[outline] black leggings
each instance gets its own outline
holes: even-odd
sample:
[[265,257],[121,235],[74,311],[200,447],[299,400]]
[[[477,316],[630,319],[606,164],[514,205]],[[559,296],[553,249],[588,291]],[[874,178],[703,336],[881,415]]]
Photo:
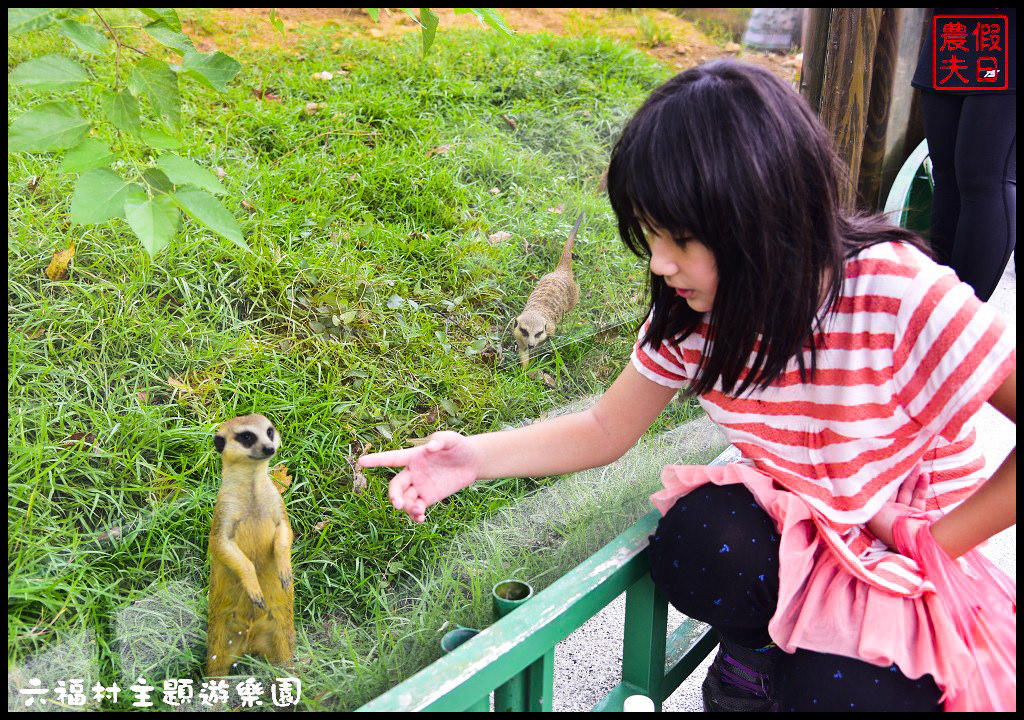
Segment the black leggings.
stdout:
[[931,217],[931,244],[940,262],[950,266],[962,280],[971,285],[980,299],[986,302],[993,294],[1015,244],[1015,160],[1016,114],[1015,95],[963,95],[939,92],[921,92],[921,106],[935,183]]
[[[770,517],[757,504],[751,494],[741,485],[719,486],[707,484],[679,499],[658,525],[648,548],[652,579],[678,611],[712,625],[724,639],[746,647],[761,648],[772,641],[766,629],[777,605],[779,536]],[[930,675],[912,681],[895,666],[881,667],[855,659],[798,649],[794,654],[779,653],[774,680],[780,711],[899,711],[940,711],[940,691]]]

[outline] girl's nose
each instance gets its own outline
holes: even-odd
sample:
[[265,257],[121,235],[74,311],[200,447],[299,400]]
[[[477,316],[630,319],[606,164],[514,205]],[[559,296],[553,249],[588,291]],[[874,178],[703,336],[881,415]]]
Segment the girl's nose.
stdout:
[[649,265],[652,273],[664,277],[670,276],[677,273],[678,269],[674,262],[669,260],[657,253],[652,253]]

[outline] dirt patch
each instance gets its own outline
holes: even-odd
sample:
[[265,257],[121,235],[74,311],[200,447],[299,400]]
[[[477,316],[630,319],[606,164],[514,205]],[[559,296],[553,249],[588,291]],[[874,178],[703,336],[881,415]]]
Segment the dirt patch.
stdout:
[[[634,11],[599,8],[498,8],[507,25],[519,34],[550,33],[557,36],[595,36],[620,40],[654,57],[673,69],[680,70],[721,59],[738,58],[769,70],[792,84],[800,68],[799,56],[744,51],[736,43],[720,44],[710,39],[692,23],[665,11],[655,10]],[[185,21],[186,30],[201,52],[210,52],[218,49],[227,52],[266,47],[293,48],[307,29],[332,29],[338,33],[375,38],[385,42],[406,34],[419,32],[419,25],[403,11],[382,9],[377,23],[361,8],[281,8],[277,11],[285,29],[284,36],[269,23],[269,10],[265,8],[223,8],[197,11],[196,16]],[[470,13],[456,14],[449,8],[435,8],[439,17],[438,42],[446,31],[486,26]]]

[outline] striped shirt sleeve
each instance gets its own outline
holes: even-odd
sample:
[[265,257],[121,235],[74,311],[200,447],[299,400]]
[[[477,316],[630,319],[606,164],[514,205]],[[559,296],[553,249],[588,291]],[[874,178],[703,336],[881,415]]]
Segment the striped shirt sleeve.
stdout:
[[964,425],[980,408],[1015,368],[1015,333],[990,305],[980,302],[969,285],[960,281],[951,270],[924,259],[914,280],[907,284],[898,312],[894,342],[893,374],[898,401],[912,419],[931,435],[940,435],[951,443],[956,439]]
[[639,331],[631,358],[632,364],[639,373],[651,381],[664,386],[678,389],[683,387],[689,382],[684,368],[680,348],[664,341],[658,350],[642,342],[653,316],[653,310]]

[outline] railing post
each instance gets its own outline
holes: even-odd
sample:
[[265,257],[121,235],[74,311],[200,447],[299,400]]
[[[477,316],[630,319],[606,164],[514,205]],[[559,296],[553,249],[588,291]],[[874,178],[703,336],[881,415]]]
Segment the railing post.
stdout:
[[627,590],[623,647],[622,680],[653,700],[658,711],[660,711],[663,698],[667,626],[667,600],[663,593],[656,588],[649,573],[645,574]]
[[[554,650],[553,649],[540,657],[520,673],[501,686],[494,690],[494,707],[496,712],[546,712],[552,709]],[[500,619],[527,601],[533,594],[532,586],[524,582],[512,580],[496,584],[492,591],[496,619]]]

